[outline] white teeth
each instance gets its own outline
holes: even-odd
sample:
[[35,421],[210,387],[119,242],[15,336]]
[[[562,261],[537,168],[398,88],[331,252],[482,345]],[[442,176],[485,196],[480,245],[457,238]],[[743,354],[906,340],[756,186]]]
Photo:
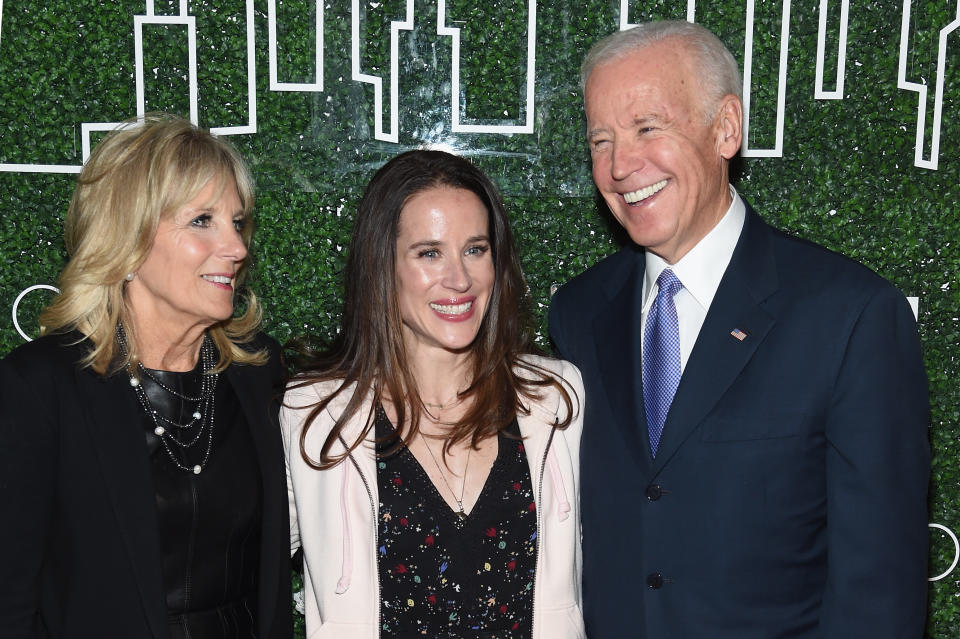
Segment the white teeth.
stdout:
[[430,307],[434,310],[440,313],[450,315],[458,315],[467,312],[472,306],[473,302],[471,301],[455,305],[445,305],[433,303],[430,303]]
[[232,278],[228,276],[212,275],[202,275],[202,278],[206,280],[211,282],[229,285],[232,281]]
[[667,180],[665,179],[656,183],[640,189],[633,192],[624,194],[623,196],[627,203],[632,204],[646,199],[663,189],[667,185]]

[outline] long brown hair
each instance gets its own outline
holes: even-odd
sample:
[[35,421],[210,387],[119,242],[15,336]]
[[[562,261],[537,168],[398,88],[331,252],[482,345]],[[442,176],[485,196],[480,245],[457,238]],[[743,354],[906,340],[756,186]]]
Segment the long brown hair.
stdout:
[[[345,293],[340,332],[330,348],[314,357],[293,380],[292,389],[324,381],[336,381],[336,390],[312,406],[300,435],[301,455],[309,466],[322,470],[336,465],[364,441],[374,424],[376,410],[384,397],[396,398],[397,433],[402,429],[408,440],[417,434],[423,402],[408,366],[396,289],[396,245],[399,219],[404,204],[415,194],[437,187],[465,189],[476,195],[486,207],[495,277],[490,299],[476,339],[471,345],[472,381],[458,397],[474,399],[471,406],[451,431],[444,444],[444,454],[452,445],[468,439],[473,446],[507,428],[518,414],[528,414],[522,399],[540,399],[546,387],[556,387],[566,405],[566,417],[557,424],[564,428],[571,420],[572,402],[563,382],[539,367],[521,359],[521,355],[539,352],[532,339],[532,322],[525,283],[503,203],[492,181],[466,159],[438,150],[417,150],[404,153],[387,162],[372,178],[358,207],[345,273]],[[352,394],[322,446],[319,461],[311,458],[303,446],[310,426],[331,401],[353,385]],[[372,403],[362,432],[344,454],[332,455],[331,450],[349,420],[359,411],[364,400],[372,391]],[[413,408],[408,420],[405,407]],[[398,434],[392,437],[399,444]]]

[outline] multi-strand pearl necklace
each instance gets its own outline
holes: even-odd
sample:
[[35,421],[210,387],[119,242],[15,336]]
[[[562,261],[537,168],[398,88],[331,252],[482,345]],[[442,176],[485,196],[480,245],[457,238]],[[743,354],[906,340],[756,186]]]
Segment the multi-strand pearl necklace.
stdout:
[[[212,451],[214,422],[214,396],[219,373],[207,373],[215,366],[215,349],[209,336],[205,335],[202,342],[200,351],[201,369],[201,388],[198,397],[190,397],[167,386],[138,362],[136,366],[137,372],[148,377],[166,392],[184,401],[196,402],[197,406],[191,416],[191,420],[185,424],[179,423],[162,414],[153,407],[138,376],[134,374],[132,366],[128,369],[129,382],[135,393],[141,406],[154,425],[154,433],[160,440],[168,456],[176,467],[184,471],[200,474],[207,464]],[[206,448],[201,463],[193,465],[184,465],[174,450],[174,446],[184,450],[192,447],[202,439],[206,434]],[[124,358],[128,352],[125,334],[122,325],[117,326],[117,340]]]

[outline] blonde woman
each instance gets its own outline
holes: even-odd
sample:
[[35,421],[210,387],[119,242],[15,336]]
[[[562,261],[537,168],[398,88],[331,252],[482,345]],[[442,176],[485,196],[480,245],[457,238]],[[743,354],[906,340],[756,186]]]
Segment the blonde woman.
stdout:
[[0,610],[0,637],[230,638],[235,637],[285,638],[291,635],[284,472],[273,392],[283,378],[277,343],[257,332],[260,311],[252,294],[243,313],[235,316],[236,293],[245,274],[252,228],[253,188],[246,166],[230,146],[188,122],[171,116],[151,115],[111,132],[97,147],[81,173],[65,221],[69,261],[60,278],[61,293],[43,313],[44,336],[11,352],[0,364]]

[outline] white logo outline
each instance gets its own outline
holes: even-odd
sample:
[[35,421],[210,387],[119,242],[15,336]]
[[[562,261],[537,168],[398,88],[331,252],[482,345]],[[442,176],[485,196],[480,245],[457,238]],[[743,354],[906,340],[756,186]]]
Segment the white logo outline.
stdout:
[[37,284],[28,287],[18,294],[13,303],[11,315],[14,327],[19,334],[28,342],[33,341],[33,339],[23,331],[19,323],[17,316],[18,307],[23,298],[29,293],[35,290],[51,290],[58,294],[61,293],[59,289],[51,285],[45,284]]
[[268,41],[269,87],[271,91],[310,92],[324,92],[324,8],[322,0],[315,0],[315,10],[316,14],[315,23],[315,81],[311,83],[302,83],[282,82],[278,81],[278,68],[277,21],[276,0],[268,0]]
[[460,28],[446,26],[446,0],[438,0],[437,25],[437,35],[452,37],[451,118],[451,128],[453,132],[475,133],[534,134],[535,99],[536,41],[536,30],[537,5],[536,0],[528,0],[526,90],[526,104],[525,123],[521,125],[462,124],[460,116]]
[[955,549],[955,556],[950,566],[946,571],[939,575],[934,577],[929,577],[928,581],[933,582],[941,580],[950,574],[956,567],[960,559],[960,541],[954,533],[947,527],[941,524],[935,523],[929,523],[928,528],[935,528],[943,531],[952,539]]
[[909,30],[912,0],[903,0],[897,80],[897,88],[918,93],[918,101],[915,142],[914,165],[921,168],[938,170],[940,140],[942,117],[942,107],[948,36],[960,27],[960,0],[957,0],[956,18],[939,31],[936,78],[930,159],[924,159],[924,139],[926,131],[927,85],[906,80],[907,48],[909,40]]
[[823,85],[823,79],[825,59],[825,46],[829,0],[820,0],[817,45],[816,53],[814,99],[827,100],[842,100],[845,83],[845,69],[848,29],[849,7],[849,0],[842,0],[841,7],[836,75],[836,82],[833,90],[824,90]]

